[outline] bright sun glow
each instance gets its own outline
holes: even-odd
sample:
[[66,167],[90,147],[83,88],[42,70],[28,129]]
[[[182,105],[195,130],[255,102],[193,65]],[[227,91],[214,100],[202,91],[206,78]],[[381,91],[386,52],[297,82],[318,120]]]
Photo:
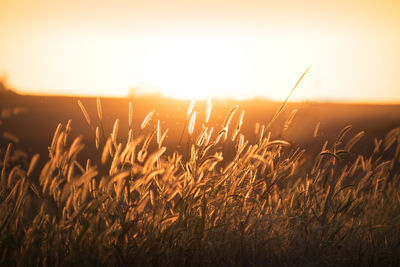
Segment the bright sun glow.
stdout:
[[302,73],[311,65],[310,70],[292,96],[291,100],[347,101],[370,102],[400,102],[400,38],[399,1],[309,1],[263,1],[241,0],[185,1],[151,0],[147,1],[127,0],[102,1],[0,0],[0,75],[6,72],[9,84],[21,93],[34,94],[81,95],[100,96],[127,96],[132,92],[139,94],[159,93],[164,96],[184,99],[224,98],[247,99],[259,96],[281,101],[286,97]]
[[251,38],[232,38],[210,34],[204,36],[180,35],[174,35],[170,33],[167,37],[159,36],[155,42],[142,43],[141,55],[137,54],[135,59],[140,58],[140,67],[134,70],[136,74],[134,83],[139,88],[150,88],[161,93],[162,95],[181,99],[205,99],[209,97],[242,99],[249,98],[259,95],[263,95],[271,99],[281,100],[289,91],[295,79],[299,77],[307,66],[294,50],[286,49],[282,43],[288,43],[288,40],[276,39],[255,40]]
[[153,47],[150,55],[148,55],[146,65],[147,73],[155,78],[149,86],[159,89],[163,95],[178,98],[185,99],[192,98],[203,99],[209,96],[242,98],[245,93],[245,88],[252,84],[248,77],[251,77],[246,69],[251,63],[249,57],[246,58],[243,49],[240,45],[224,40],[209,40],[205,39],[185,40],[173,40],[165,41],[162,46]]
[[[308,45],[296,41],[296,46],[290,46],[293,40],[277,35],[270,34],[261,38],[248,35],[232,35],[209,31],[201,34],[171,32],[166,33],[152,32],[128,38],[124,36],[111,36],[114,38],[105,38],[100,34],[90,35],[84,32],[77,32],[52,36],[37,36],[38,42],[24,43],[10,51],[10,57],[23,61],[26,55],[17,53],[20,49],[27,50],[33,59],[24,65],[10,65],[10,80],[13,85],[13,73],[26,72],[25,78],[18,84],[28,93],[33,92],[39,87],[43,93],[55,93],[74,95],[79,94],[105,96],[127,96],[131,87],[136,94],[159,93],[164,96],[180,99],[205,99],[209,97],[220,98],[243,99],[262,96],[275,100],[282,100],[288,93],[296,80],[310,63],[316,63],[312,56],[306,49]],[[307,98],[309,91],[303,90],[293,97]],[[46,38],[46,43],[41,41]],[[42,58],[43,53],[46,57]]]

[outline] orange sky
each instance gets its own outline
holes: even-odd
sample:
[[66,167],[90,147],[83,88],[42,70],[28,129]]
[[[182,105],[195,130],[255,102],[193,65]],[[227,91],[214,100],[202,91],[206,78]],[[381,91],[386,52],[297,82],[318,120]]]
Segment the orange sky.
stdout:
[[0,0],[0,72],[7,73],[9,83],[21,92],[47,94],[70,94],[124,96],[133,86],[138,94],[159,91],[164,95],[182,98],[228,97],[241,99],[262,96],[276,100],[282,100],[305,69],[311,64],[311,69],[293,96],[292,100],[315,100],[371,102],[400,102],[400,1],[394,1],[234,1],[230,0],[198,1],[131,1],[125,0],[103,1],[74,0],[66,1],[44,0]]

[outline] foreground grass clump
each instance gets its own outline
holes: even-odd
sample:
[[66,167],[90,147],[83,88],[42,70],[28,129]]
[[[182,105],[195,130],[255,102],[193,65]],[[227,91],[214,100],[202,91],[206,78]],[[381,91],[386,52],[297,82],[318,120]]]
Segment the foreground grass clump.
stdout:
[[[94,125],[83,105],[79,103],[90,126],[94,132],[98,153],[84,163],[78,160],[78,155],[84,148],[81,137],[69,141],[71,123],[58,126],[49,149],[49,160],[38,170],[38,156],[33,157],[29,166],[25,168],[12,161],[12,148],[10,144],[1,154],[0,213],[0,263],[7,265],[178,265],[360,265],[400,265],[400,127],[390,131],[384,139],[371,144],[371,155],[363,155],[352,152],[353,147],[362,136],[362,132],[344,142],[344,137],[350,127],[344,129],[333,144],[326,143],[317,155],[290,146],[289,141],[273,140],[267,126],[259,131],[257,141],[250,143],[240,132],[244,113],[238,116],[236,125],[230,126],[238,107],[233,107],[221,128],[214,131],[205,121],[198,130],[198,136],[194,136],[196,113],[188,108],[185,153],[167,151],[163,144],[167,131],[162,131],[159,121],[154,124],[154,129],[145,134],[154,111],[144,119],[141,129],[132,129],[131,115],[129,120],[130,128],[126,141],[122,143],[117,138],[119,123],[117,119],[111,134],[105,134],[102,125],[102,109],[98,101],[98,125]],[[227,144],[236,147],[227,161],[224,148]]]

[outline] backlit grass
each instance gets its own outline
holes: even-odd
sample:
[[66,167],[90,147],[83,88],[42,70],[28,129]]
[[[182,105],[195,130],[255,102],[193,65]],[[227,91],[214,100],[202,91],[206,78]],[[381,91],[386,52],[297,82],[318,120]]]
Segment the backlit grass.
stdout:
[[[86,161],[78,160],[78,155],[85,147],[81,138],[70,139],[72,122],[58,125],[49,146],[49,158],[43,166],[38,164],[38,156],[34,156],[26,167],[15,159],[12,146],[1,148],[0,219],[0,262],[5,265],[53,266],[82,265],[244,265],[381,265],[400,265],[400,127],[390,131],[383,140],[376,139],[368,154],[360,154],[352,150],[364,133],[348,136],[349,127],[344,128],[333,143],[326,142],[317,154],[291,145],[290,140],[273,139],[268,125],[259,127],[257,140],[249,142],[241,132],[244,112],[238,113],[238,106],[233,107],[220,128],[196,120],[196,113],[189,109],[180,151],[170,151],[163,145],[169,131],[152,119],[153,110],[144,119],[141,129],[133,129],[129,115],[130,132],[118,139],[119,120],[117,119],[111,133],[104,133],[101,104],[99,100],[97,120],[91,119],[83,104],[79,104],[92,130],[98,152]],[[283,127],[284,132],[289,126],[292,115]],[[227,155],[227,145],[234,152]]]

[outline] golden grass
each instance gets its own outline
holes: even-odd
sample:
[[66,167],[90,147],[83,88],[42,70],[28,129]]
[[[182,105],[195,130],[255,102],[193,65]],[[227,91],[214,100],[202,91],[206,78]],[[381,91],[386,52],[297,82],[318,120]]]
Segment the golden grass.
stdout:
[[[161,130],[160,121],[151,121],[154,110],[149,113],[143,121],[140,132],[130,128],[125,143],[118,136],[119,119],[115,121],[112,132],[107,135],[101,132],[102,110],[98,99],[99,125],[91,125],[98,153],[80,163],[77,155],[85,148],[81,138],[68,141],[71,124],[57,126],[49,150],[49,159],[39,167],[39,158],[36,154],[26,168],[12,160],[13,151],[10,144],[1,156],[0,215],[0,262],[5,265],[172,265],[263,265],[399,265],[400,245],[400,128],[393,129],[382,139],[377,139],[371,145],[371,154],[359,154],[353,151],[364,132],[348,137],[351,126],[344,127],[333,144],[325,143],[317,154],[290,145],[290,140],[273,139],[266,125],[259,125],[257,140],[252,144],[241,132],[244,110],[237,117],[237,125],[230,130],[229,125],[239,107],[233,107],[228,113],[221,130],[215,132],[207,123],[211,110],[208,105],[204,123],[195,124],[196,114],[190,104],[186,118],[188,139],[186,155],[166,149],[163,142],[169,129]],[[233,158],[228,160],[224,147],[234,147]],[[93,124],[82,103],[78,103],[88,123]],[[283,132],[289,128],[294,112],[283,126]],[[132,108],[130,103],[129,113],[132,119]],[[318,124],[313,136],[318,133]]]

